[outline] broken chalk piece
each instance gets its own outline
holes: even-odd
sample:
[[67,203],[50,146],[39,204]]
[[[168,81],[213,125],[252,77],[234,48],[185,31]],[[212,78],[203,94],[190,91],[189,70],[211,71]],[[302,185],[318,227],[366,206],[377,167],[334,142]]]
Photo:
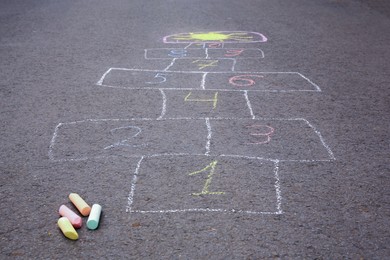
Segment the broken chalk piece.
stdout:
[[88,229],[94,230],[95,229],[98,227],[100,218],[101,212],[102,207],[98,204],[93,204],[89,217],[87,221],[87,225]]
[[57,223],[62,232],[65,236],[66,237],[72,240],[77,240],[78,238],[78,234],[67,217],[61,217],[58,221]]
[[71,193],[69,196],[69,198],[71,201],[83,216],[88,216],[91,210],[91,208],[79,195],[75,193]]
[[74,228],[81,228],[82,224],[82,220],[81,217],[74,212],[66,206],[64,205],[62,205],[59,209],[59,214],[63,217],[67,217],[69,221],[70,221]]

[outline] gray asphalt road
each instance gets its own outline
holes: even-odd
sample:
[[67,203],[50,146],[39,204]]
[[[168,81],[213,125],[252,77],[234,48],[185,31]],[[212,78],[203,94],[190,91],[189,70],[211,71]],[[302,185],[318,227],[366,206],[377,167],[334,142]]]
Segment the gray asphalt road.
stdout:
[[[0,242],[2,259],[88,259],[92,258],[119,259],[385,259],[390,257],[389,100],[389,50],[390,34],[389,5],[383,2],[377,5],[363,1],[309,0],[176,1],[111,1],[3,0],[0,4],[0,90],[1,98],[0,203],[1,209]],[[70,192],[77,192],[90,204],[99,203],[104,209],[98,230],[88,231],[84,218],[78,241],[66,240],[56,225],[59,207],[63,204],[72,207],[67,197]]]

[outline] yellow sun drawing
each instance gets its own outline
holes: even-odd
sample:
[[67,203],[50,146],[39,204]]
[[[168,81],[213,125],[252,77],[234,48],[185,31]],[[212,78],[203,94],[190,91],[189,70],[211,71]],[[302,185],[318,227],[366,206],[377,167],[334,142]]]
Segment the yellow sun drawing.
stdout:
[[268,39],[263,35],[259,33],[253,32],[231,31],[216,31],[214,32],[195,32],[183,33],[175,34],[164,37],[163,41],[166,43],[200,43],[198,42],[207,43],[237,43],[260,42],[264,42]]

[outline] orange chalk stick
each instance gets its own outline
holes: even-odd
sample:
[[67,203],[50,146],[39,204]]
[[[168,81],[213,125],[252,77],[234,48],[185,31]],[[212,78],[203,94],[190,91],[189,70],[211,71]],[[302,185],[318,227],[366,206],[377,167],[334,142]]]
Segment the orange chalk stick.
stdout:
[[71,201],[83,216],[87,216],[90,214],[91,208],[79,195],[75,193],[71,193],[69,196],[69,198]]
[[76,231],[69,220],[65,217],[61,217],[58,221],[57,223],[63,234],[68,238],[72,240],[76,240],[78,239],[78,235]]
[[81,217],[74,212],[66,206],[64,205],[62,205],[59,209],[59,214],[63,217],[64,217],[68,218],[71,223],[72,224],[74,228],[80,228],[82,225],[82,221]]

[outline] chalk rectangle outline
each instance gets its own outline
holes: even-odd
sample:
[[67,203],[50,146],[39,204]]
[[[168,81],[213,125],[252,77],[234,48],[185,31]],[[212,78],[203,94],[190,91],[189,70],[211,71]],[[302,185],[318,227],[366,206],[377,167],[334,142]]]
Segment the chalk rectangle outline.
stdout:
[[[61,162],[66,161],[82,161],[92,159],[98,159],[112,157],[119,157],[114,155],[110,156],[98,156],[77,158],[65,159],[55,159],[53,152],[60,127],[64,125],[68,125],[88,122],[127,121],[150,121],[173,120],[197,120],[205,122],[205,126],[207,130],[208,134],[206,142],[206,153],[202,155],[211,156],[225,156],[249,158],[255,158],[265,160],[272,161],[276,160],[280,162],[311,162],[332,161],[336,160],[334,154],[328,145],[320,132],[307,120],[303,118],[286,118],[288,119],[280,118],[233,118],[208,117],[206,118],[162,118],[143,118],[121,119],[86,119],[84,120],[60,123],[55,127],[54,131],[49,147],[48,156],[51,161]],[[321,143],[328,153],[329,159],[309,160],[311,159],[306,160],[298,159],[300,160],[288,159],[284,159],[266,158],[250,156],[233,155],[218,155],[210,154],[210,149],[209,144],[212,136],[212,132],[210,124],[210,120],[241,120],[270,121],[302,121],[310,127],[318,137]],[[166,153],[164,154],[157,154],[154,156],[160,156],[167,155],[165,156],[176,155],[193,155],[195,156],[200,154],[178,153]],[[139,154],[135,156],[127,156],[135,158],[134,157],[138,158]]]
[[[142,156],[138,162],[135,170],[133,176],[131,183],[131,187],[127,201],[128,201],[126,208],[126,213],[139,213],[143,214],[152,213],[158,213],[162,214],[167,213],[178,213],[197,212],[201,212],[216,213],[214,212],[223,213],[241,213],[246,214],[269,215],[278,215],[283,214],[282,205],[281,187],[280,183],[279,170],[279,160],[271,160],[274,164],[274,168],[273,172],[275,180],[274,186],[275,190],[276,200],[276,211],[257,211],[245,210],[229,209],[207,208],[199,208],[179,209],[157,210],[133,210],[132,207],[134,200],[135,191],[137,184],[139,172],[142,162],[145,158],[157,157],[156,156]],[[264,159],[258,158],[248,158],[251,159],[263,160]],[[227,156],[220,156],[223,157],[229,157]],[[269,161],[268,159],[264,161]]]
[[[215,48],[150,48],[148,49],[144,49],[144,58],[147,60],[171,60],[172,58],[173,57],[159,58],[149,58],[148,55],[149,50],[175,50],[179,49],[188,50],[204,50],[205,52],[204,56],[198,57],[193,56],[185,57],[181,57],[177,59],[210,59],[209,55],[208,50],[212,50]],[[263,59],[264,57],[264,52],[259,48],[216,48],[216,50],[234,50],[238,49],[249,50],[257,50],[261,53],[261,57],[240,57],[238,56],[234,58],[236,59],[241,59],[239,60],[250,59]],[[232,57],[221,57],[217,59],[232,59]]]
[[[163,70],[134,69],[124,68],[115,68],[113,67],[108,69],[97,82],[96,85],[99,86],[112,88],[127,89],[129,90],[134,89],[159,89],[159,87],[126,87],[104,84],[104,80],[109,73],[114,70],[124,71],[147,72],[162,73],[167,72],[171,73],[196,74],[229,74],[233,73],[238,74],[285,74],[298,75],[310,84],[315,89],[311,89],[305,90],[306,89],[290,90],[266,90],[246,89],[247,91],[264,92],[320,92],[322,91],[320,87],[308,78],[302,74],[298,72],[263,72],[233,71],[228,71],[220,72],[212,71],[214,72],[206,71],[170,71],[169,69],[174,63],[176,59],[173,59],[171,64],[167,68]],[[211,90],[224,91],[241,92],[246,90],[244,89],[240,89],[236,90],[232,89],[213,89]],[[196,90],[197,88],[168,88],[163,89],[172,90]]]

